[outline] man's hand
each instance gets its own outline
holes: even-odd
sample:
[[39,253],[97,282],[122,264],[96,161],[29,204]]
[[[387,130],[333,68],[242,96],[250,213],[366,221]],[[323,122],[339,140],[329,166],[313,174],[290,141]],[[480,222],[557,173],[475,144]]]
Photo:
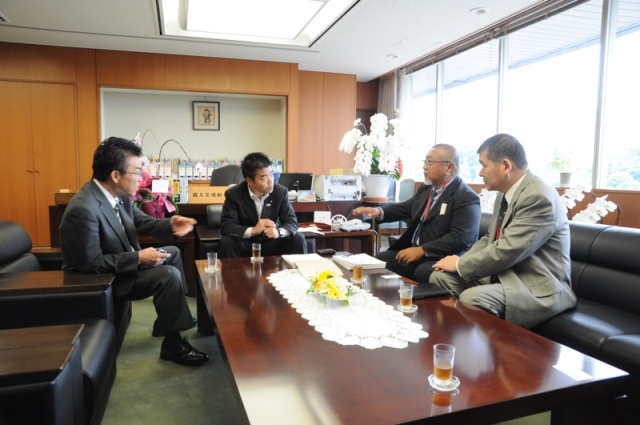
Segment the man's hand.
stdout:
[[152,267],[154,267],[162,264],[172,255],[167,253],[159,251],[152,247],[149,247],[139,251],[139,264],[146,265]]
[[358,207],[352,211],[353,216],[354,215],[361,215],[374,218],[379,218],[380,216],[380,211],[378,208],[370,207]]
[[433,267],[435,271],[457,273],[457,269],[456,265],[459,258],[457,255],[452,255],[443,258],[434,264]]
[[270,238],[275,238],[271,236],[275,230],[275,237],[279,237],[275,222],[269,219],[260,219],[256,225],[253,228],[251,232],[251,236],[257,236],[263,234]]
[[425,253],[422,247],[416,246],[418,247],[412,247],[404,249],[398,252],[396,259],[400,264],[405,265],[420,259],[424,257]]
[[177,215],[171,216],[171,222],[173,233],[174,235],[179,237],[187,234],[192,231],[197,222],[195,219],[189,218],[183,216]]

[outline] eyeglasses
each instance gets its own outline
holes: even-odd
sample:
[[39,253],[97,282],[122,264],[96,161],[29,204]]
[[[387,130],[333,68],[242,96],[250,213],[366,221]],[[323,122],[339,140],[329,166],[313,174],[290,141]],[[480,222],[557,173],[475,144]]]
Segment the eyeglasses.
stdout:
[[426,166],[430,166],[436,163],[444,163],[449,164],[452,162],[448,161],[435,161],[430,159],[426,159],[421,161],[423,162],[421,163],[428,165]]
[[130,174],[139,177],[141,176],[142,170],[137,170],[136,172],[120,171],[121,174]]

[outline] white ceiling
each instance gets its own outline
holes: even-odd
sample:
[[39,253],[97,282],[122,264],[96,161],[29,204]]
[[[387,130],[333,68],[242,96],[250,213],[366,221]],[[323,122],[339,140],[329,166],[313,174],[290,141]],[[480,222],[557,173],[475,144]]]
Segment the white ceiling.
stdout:
[[[533,4],[545,2],[538,0],[360,0],[337,22],[309,48],[294,48],[278,46],[261,46],[206,40],[186,40],[160,35],[156,0],[0,0],[0,13],[8,22],[0,22],[0,41],[19,43],[99,49],[116,50],[297,63],[300,70],[356,74],[358,82],[367,82],[508,16]],[[487,8],[489,12],[479,15],[469,11],[479,7]]]

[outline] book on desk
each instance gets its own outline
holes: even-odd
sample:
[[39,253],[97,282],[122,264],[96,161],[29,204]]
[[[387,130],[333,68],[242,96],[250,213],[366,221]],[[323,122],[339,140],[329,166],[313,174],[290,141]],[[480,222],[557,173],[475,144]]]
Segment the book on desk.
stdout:
[[344,274],[335,263],[329,259],[321,257],[320,255],[313,253],[315,254],[304,254],[282,255],[282,259],[293,268],[298,269],[301,274],[306,278],[314,276],[319,273],[326,271],[333,271],[340,275]]
[[377,259],[367,254],[362,253],[362,254],[349,255],[345,256],[334,256],[334,261],[349,270],[353,269],[354,264],[358,263],[362,263],[365,270],[370,269],[384,269],[386,266],[386,262]]

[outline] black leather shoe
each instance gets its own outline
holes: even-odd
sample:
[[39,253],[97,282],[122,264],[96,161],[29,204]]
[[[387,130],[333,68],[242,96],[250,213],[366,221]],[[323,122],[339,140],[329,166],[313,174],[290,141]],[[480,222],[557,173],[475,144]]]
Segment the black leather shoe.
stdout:
[[208,355],[192,347],[188,341],[186,336],[181,336],[179,339],[170,341],[166,338],[162,342],[160,357],[161,359],[171,361],[181,365],[194,366],[198,366],[207,362],[209,359]]
[[[152,334],[153,337],[161,337],[165,336],[165,332],[158,327],[158,323],[157,318],[154,323]],[[198,325],[196,324],[198,323],[196,319],[193,319],[192,323],[186,327],[178,330],[182,331],[185,331],[193,328]]]

